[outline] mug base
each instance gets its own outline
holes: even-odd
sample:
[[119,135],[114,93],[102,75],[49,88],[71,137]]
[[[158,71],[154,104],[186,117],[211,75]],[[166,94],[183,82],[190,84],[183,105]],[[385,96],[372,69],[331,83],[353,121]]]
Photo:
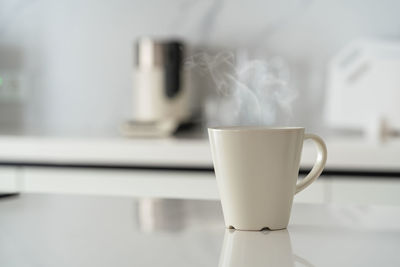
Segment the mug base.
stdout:
[[231,225],[225,227],[230,230],[247,231],[259,232],[266,231],[271,231],[282,230],[287,228],[287,226],[283,227],[262,227],[259,229],[249,229],[241,228],[237,228]]

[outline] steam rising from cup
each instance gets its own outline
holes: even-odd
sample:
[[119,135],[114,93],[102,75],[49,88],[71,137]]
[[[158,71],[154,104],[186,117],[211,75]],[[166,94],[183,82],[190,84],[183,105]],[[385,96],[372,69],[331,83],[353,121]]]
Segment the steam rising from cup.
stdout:
[[220,125],[257,125],[268,126],[287,123],[291,116],[291,111],[292,104],[297,95],[290,85],[290,73],[289,69],[283,60],[279,58],[272,58],[271,60],[249,59],[245,53],[237,53],[223,52],[215,55],[211,55],[204,53],[192,55],[186,62],[186,66],[198,69],[202,76],[211,78],[212,89],[215,88],[215,93],[208,98],[206,102],[206,116],[209,124]]

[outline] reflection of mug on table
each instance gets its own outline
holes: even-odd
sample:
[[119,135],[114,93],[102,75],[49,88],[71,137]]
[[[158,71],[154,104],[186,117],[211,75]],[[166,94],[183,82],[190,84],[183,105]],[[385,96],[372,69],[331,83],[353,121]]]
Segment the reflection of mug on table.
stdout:
[[[312,134],[304,134],[304,128],[296,127],[269,128],[264,127],[222,127],[218,128],[209,128],[209,135],[213,160],[223,211],[226,227],[241,230],[259,230],[266,228],[273,230],[287,228],[294,194],[298,193],[318,178],[324,168],[327,157],[326,146],[321,138]],[[312,139],[317,146],[318,156],[315,164],[310,173],[301,181],[297,182],[302,147],[304,139]]]
[[231,229],[227,229],[225,232],[224,240],[219,263],[219,267],[239,267],[247,266],[251,267],[266,266],[271,267],[275,266],[290,267],[294,266],[294,261],[300,262],[303,266],[314,266],[306,260],[293,254],[292,251],[290,236],[287,230],[273,231],[251,231],[238,231]]

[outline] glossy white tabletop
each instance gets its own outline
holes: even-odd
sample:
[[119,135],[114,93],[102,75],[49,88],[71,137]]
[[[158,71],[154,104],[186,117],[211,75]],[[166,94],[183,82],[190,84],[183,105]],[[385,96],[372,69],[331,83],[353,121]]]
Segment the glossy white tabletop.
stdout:
[[223,220],[219,202],[213,201],[143,199],[63,195],[39,195],[29,194],[16,197],[0,199],[0,266],[179,266],[400,266],[400,207],[356,206],[337,206],[302,204],[294,204],[290,225],[286,231],[243,232],[224,229]]

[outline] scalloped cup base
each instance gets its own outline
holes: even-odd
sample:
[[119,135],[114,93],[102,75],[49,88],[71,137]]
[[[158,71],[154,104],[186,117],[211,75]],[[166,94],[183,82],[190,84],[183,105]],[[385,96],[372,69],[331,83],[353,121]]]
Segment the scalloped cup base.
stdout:
[[245,227],[246,228],[237,228],[231,225],[225,227],[230,230],[247,231],[256,231],[254,232],[260,231],[258,232],[267,231],[271,231],[282,230],[287,228],[287,226],[283,227],[262,227],[258,229],[249,229]]

